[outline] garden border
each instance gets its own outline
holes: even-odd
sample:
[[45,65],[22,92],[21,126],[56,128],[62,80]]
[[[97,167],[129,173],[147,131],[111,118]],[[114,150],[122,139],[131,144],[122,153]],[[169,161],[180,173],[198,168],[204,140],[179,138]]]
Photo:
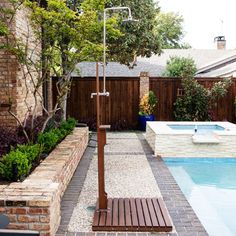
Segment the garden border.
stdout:
[[61,199],[86,148],[88,143],[88,128],[75,128],[72,134],[67,136],[49,155],[34,171],[33,173],[22,182],[15,182],[8,185],[0,185],[0,213],[6,214],[10,220],[9,229],[32,230],[40,231],[40,236],[48,236],[55,235],[60,223],[61,215],[60,205]]

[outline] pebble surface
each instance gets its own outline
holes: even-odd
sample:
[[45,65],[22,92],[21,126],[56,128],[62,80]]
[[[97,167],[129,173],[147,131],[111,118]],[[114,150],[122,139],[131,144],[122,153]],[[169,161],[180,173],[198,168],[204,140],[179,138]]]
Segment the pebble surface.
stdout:
[[[120,197],[124,198],[129,197],[161,197],[160,191],[148,162],[141,144],[136,134],[134,133],[108,133],[107,140],[107,144],[105,148],[105,186],[108,196],[112,198],[116,197]],[[69,232],[91,232],[92,230],[93,211],[98,195],[98,180],[97,176],[98,172],[97,167],[97,157],[96,152],[90,164],[84,184],[83,188],[79,197],[77,206],[75,208],[69,224]]]

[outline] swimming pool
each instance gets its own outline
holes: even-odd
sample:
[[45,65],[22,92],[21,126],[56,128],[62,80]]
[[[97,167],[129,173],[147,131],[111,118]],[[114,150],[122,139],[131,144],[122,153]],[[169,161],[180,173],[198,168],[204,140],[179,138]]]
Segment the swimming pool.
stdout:
[[181,124],[183,125],[175,124],[171,124],[167,126],[174,130],[187,130],[194,131],[196,133],[200,132],[203,133],[207,133],[215,131],[222,131],[226,129],[219,125],[214,124],[216,125],[192,125],[194,124],[190,125],[185,125]]
[[146,131],[146,139],[150,146],[154,152],[154,154],[163,157],[232,157],[236,157],[236,125],[232,123],[228,122],[174,122],[170,121],[166,122],[155,121],[151,122],[147,122]]
[[234,158],[164,158],[165,162],[182,191],[207,231],[210,236],[231,236],[236,235],[236,159]]

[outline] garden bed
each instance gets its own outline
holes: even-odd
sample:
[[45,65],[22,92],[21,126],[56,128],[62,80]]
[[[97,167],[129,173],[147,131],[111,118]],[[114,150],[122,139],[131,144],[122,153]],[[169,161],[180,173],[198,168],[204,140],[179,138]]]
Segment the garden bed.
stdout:
[[60,202],[66,188],[87,146],[88,140],[88,128],[76,128],[71,135],[68,135],[33,172],[33,173],[22,182],[16,182],[6,185],[0,185],[0,212],[5,214],[9,217],[10,221],[9,229],[35,230],[40,231],[41,236],[51,235],[55,235],[55,234],[60,222]]

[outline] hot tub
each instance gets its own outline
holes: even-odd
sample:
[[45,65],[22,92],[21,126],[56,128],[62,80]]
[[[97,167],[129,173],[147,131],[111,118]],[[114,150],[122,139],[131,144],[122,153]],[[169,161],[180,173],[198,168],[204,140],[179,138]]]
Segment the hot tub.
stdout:
[[159,122],[155,121],[153,122],[147,122],[146,135],[146,139],[149,144],[154,152],[154,154],[164,157],[236,157],[236,125],[232,123],[228,122]]

